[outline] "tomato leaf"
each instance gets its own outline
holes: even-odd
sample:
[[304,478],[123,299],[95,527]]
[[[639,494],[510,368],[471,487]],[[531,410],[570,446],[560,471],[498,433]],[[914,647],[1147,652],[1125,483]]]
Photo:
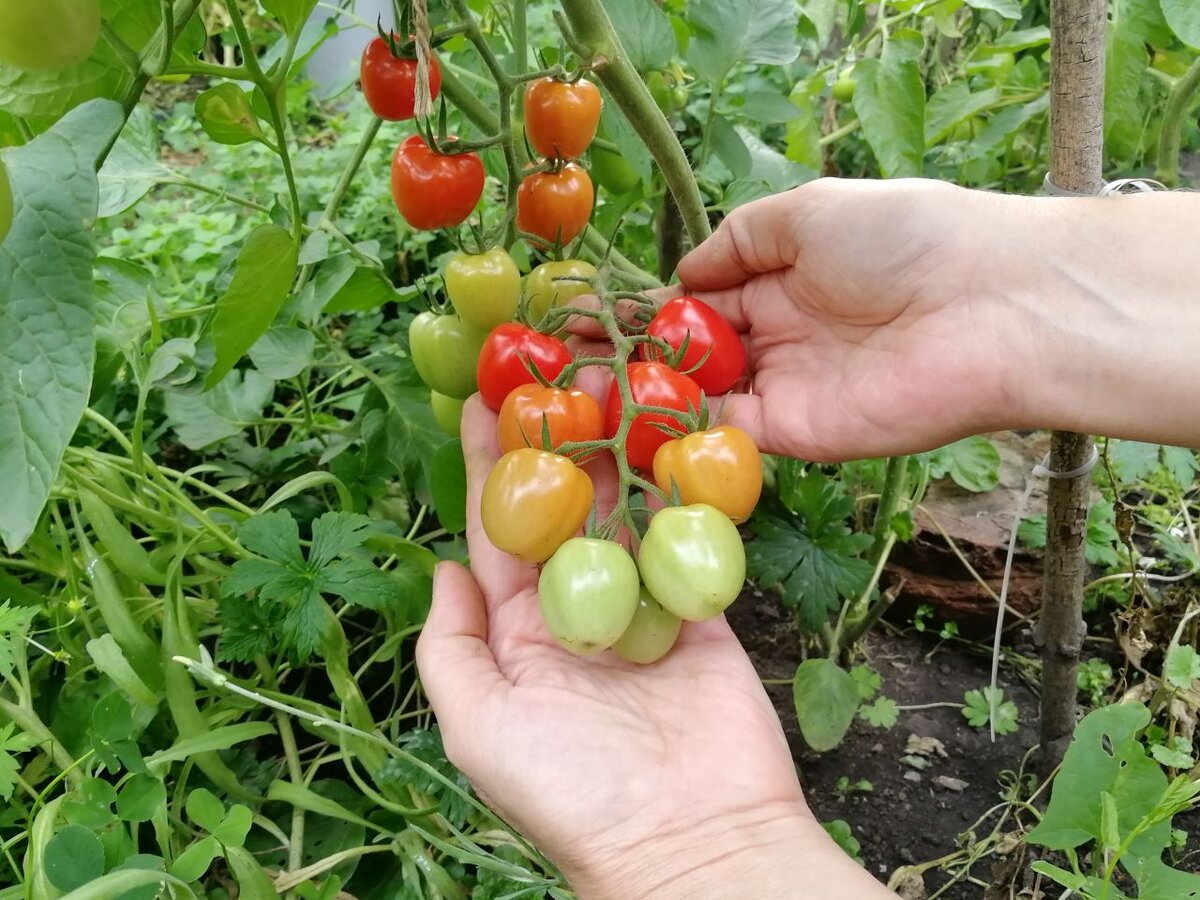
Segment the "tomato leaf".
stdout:
[[1192,0],[1161,0],[1162,13],[1167,23],[1179,39],[1185,44],[1194,49],[1200,50],[1200,6]]
[[1000,455],[994,444],[983,436],[972,436],[949,445],[934,452],[931,461],[931,475],[935,478],[949,477],[960,487],[968,491],[983,492],[995,489],[999,482]]
[[211,325],[211,333],[216,349],[216,361],[205,382],[205,388],[210,389],[219,383],[250,348],[267,330],[284,304],[295,273],[298,248],[290,233],[275,225],[261,225],[252,232],[238,255],[236,270],[226,292],[217,302]]
[[964,81],[956,81],[948,85],[930,98],[926,107],[925,130],[926,147],[932,147],[940,142],[961,122],[970,118],[998,101],[1002,92],[996,87],[972,93]]
[[874,154],[884,177],[920,176],[925,148],[925,88],[918,61],[924,43],[920,33],[907,29],[895,32],[885,45],[881,60],[863,59],[856,64],[856,88],[853,100],[854,109],[862,123],[863,133]]
[[91,232],[97,210],[96,162],[103,147],[114,137],[123,119],[120,107],[115,103],[100,101],[75,109],[53,129],[24,146],[4,151],[16,210],[10,232],[0,246],[0,472],[5,472],[5,502],[0,510],[0,535],[11,552],[24,545],[40,516],[63,455],[87,403],[95,357],[92,273],[94,254]]
[[806,660],[798,667],[793,680],[793,698],[801,733],[804,739],[814,751],[823,752],[834,748],[840,743],[848,730],[860,705],[860,697],[850,674],[825,657]]
[[263,133],[257,117],[251,107],[249,96],[242,88],[231,82],[223,82],[202,92],[195,101],[196,116],[207,135],[219,143],[229,145],[238,145],[262,139]]
[[718,114],[711,117],[709,136],[713,150],[720,159],[730,170],[735,178],[742,178],[748,175],[751,169],[751,160],[749,152],[744,142],[732,125],[724,116]]
[[175,177],[175,173],[160,161],[160,146],[157,125],[145,107],[137,107],[130,117],[99,172],[100,203],[98,215],[102,218],[119,214],[129,209],[157,185]]
[[433,504],[442,527],[453,534],[465,531],[467,518],[466,514],[467,492],[465,464],[461,440],[450,440],[437,450],[432,463],[430,475]]
[[739,63],[760,63],[772,65],[785,65],[794,61],[800,52],[797,40],[798,16],[794,0],[748,0],[738,3],[730,3],[725,0],[689,0],[686,16],[693,33],[688,48],[688,59],[701,77],[713,83],[722,81],[733,66]]
[[316,5],[317,0],[263,0],[262,4],[264,9],[283,25],[286,32],[290,35],[297,35],[305,24]]
[[603,0],[603,5],[627,55],[634,66],[641,71],[660,68],[670,62],[677,49],[677,42],[669,18],[652,0]]
[[1022,14],[1020,0],[965,0],[967,6],[975,9],[996,12],[1004,18],[1012,20],[1020,19]]

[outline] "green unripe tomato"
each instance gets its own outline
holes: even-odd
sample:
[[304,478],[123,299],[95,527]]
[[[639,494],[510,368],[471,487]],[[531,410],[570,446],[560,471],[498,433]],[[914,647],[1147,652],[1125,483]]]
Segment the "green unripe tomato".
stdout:
[[13,199],[10,182],[4,162],[0,158],[0,243],[4,240],[11,226],[13,215]]
[[846,103],[852,101],[855,91],[854,67],[850,66],[840,72],[838,77],[831,89],[833,98],[839,102]]
[[639,581],[637,567],[629,553],[618,543],[592,538],[575,537],[565,542],[544,565],[538,582],[539,604],[549,631],[565,649],[579,656],[594,655],[613,645],[625,632],[633,619],[639,603]]
[[459,398],[451,397],[434,390],[431,394],[430,400],[434,418],[441,429],[452,437],[459,437],[461,430],[461,418],[465,400]]
[[83,62],[95,47],[100,34],[101,12],[99,0],[1,0],[0,5],[0,62],[24,70],[61,70],[73,67]]
[[684,106],[686,102],[686,92],[662,71],[652,71],[646,75],[645,82],[653,98],[663,114],[669,117]]
[[628,162],[620,155],[594,146],[591,151],[591,174],[594,180],[612,194],[619,196],[631,191],[641,180],[638,174]]
[[476,391],[476,365],[487,333],[470,327],[457,316],[424,312],[414,318],[409,330],[410,350],[413,362],[422,380],[433,390],[452,398],[465,399]]
[[643,589],[633,618],[625,632],[612,648],[621,659],[638,664],[646,665],[656,662],[667,654],[675,644],[683,622],[677,616],[665,609]]
[[720,615],[739,594],[745,582],[745,551],[738,531],[727,515],[707,504],[663,508],[652,518],[640,548],[638,564],[645,587],[666,609],[685,620],[702,621]]
[[495,248],[479,254],[456,253],[446,266],[444,277],[446,292],[455,310],[465,323],[479,330],[489,331],[495,326],[512,320],[516,313],[521,293],[521,278],[519,270],[509,254],[501,248]]
[[561,278],[576,278],[594,279],[598,273],[594,265],[582,260],[563,260],[543,263],[535,268],[527,277],[525,287],[530,322],[536,324],[553,308],[568,304],[580,296],[595,292],[588,283],[571,280],[554,280]]

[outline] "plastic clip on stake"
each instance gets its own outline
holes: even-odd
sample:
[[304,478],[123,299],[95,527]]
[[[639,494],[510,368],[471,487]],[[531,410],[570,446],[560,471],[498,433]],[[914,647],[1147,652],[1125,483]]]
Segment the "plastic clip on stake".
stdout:
[[1009,538],[1001,588],[998,600],[998,610],[994,638],[990,685],[988,695],[990,739],[995,742],[995,707],[997,691],[1000,650],[1004,619],[1007,608],[1007,599],[1018,531],[1035,484],[1034,478],[1068,480],[1088,474],[1099,460],[1099,452],[1093,444],[1091,456],[1087,462],[1075,469],[1064,472],[1057,472],[1048,468],[1049,454],[1032,469],[1024,491],[1017,505]]

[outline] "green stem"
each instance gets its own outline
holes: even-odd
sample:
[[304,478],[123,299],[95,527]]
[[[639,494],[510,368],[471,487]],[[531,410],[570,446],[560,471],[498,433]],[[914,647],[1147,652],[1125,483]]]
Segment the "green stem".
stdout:
[[1192,63],[1184,75],[1180,77],[1171,91],[1163,117],[1157,164],[1156,178],[1169,187],[1177,187],[1179,179],[1179,161],[1181,146],[1183,121],[1200,87],[1200,57]]
[[79,787],[83,782],[87,773],[76,766],[76,761],[66,749],[54,736],[41,719],[32,709],[0,698],[0,711],[6,718],[15,723],[18,729],[33,740],[34,745],[42,749],[74,787]]
[[[305,782],[298,749],[290,717],[285,712],[277,710],[275,718],[284,752],[290,780],[299,787],[305,787]],[[291,834],[288,845],[288,868],[291,873],[301,869],[304,865],[303,850],[305,827],[305,812],[300,806],[293,806]],[[274,668],[261,656],[255,660],[256,668],[268,689],[278,693],[279,687]]]
[[625,53],[600,0],[564,0],[562,5],[573,31],[574,39],[590,48],[592,55],[589,61],[595,72],[650,151],[675,199],[690,240],[696,246],[712,233],[702,197],[686,155],[674,130],[655,102],[643,80]]
[[702,169],[707,161],[710,148],[710,137],[714,129],[713,126],[717,113],[719,101],[723,90],[724,80],[720,79],[714,83],[710,92],[708,108],[699,154],[698,168]]

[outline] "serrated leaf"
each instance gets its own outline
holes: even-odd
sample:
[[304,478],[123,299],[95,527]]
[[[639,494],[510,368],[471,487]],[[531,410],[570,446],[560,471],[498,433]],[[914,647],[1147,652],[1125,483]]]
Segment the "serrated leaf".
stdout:
[[983,728],[991,721],[996,734],[1001,735],[1018,731],[1018,710],[1014,702],[1005,700],[1001,689],[988,686],[980,690],[969,690],[964,694],[965,705],[961,712],[971,726],[977,728]]
[[329,610],[315,586],[310,586],[300,592],[294,603],[284,617],[282,624],[284,633],[300,661],[305,661],[318,649],[327,631],[327,618]]
[[251,232],[238,256],[235,273],[226,292],[217,302],[211,328],[213,341],[216,348],[216,361],[205,382],[206,389],[210,389],[221,381],[248,350],[268,330],[286,299],[295,273],[298,247],[290,233],[276,225],[262,225]]
[[1181,690],[1190,689],[1193,683],[1200,678],[1200,654],[1191,646],[1177,644],[1170,649],[1164,662],[1163,675],[1165,682],[1171,687]]
[[641,71],[660,68],[667,64],[675,54],[677,47],[675,34],[668,17],[652,0],[603,0],[603,5],[627,55],[634,67]]
[[858,713],[859,718],[871,725],[878,728],[891,728],[897,723],[899,716],[899,709],[897,704],[888,697],[879,697],[871,705],[862,707]]
[[0,728],[0,800],[8,801],[13,797],[21,767],[14,754],[25,752],[34,746],[33,740],[20,732],[15,732],[15,724],[11,722]]
[[877,694],[882,685],[882,678],[878,672],[870,666],[865,664],[860,664],[850,668],[849,673],[862,700],[869,700]]
[[369,535],[369,531],[374,527],[374,522],[368,517],[360,514],[331,511],[323,514],[312,523],[312,543],[308,556],[309,564],[313,566],[324,566],[340,555],[363,545]]
[[274,510],[248,518],[239,528],[238,537],[243,546],[252,552],[281,564],[303,566],[304,558],[301,552],[298,526],[292,514],[286,510]]
[[323,569],[316,583],[321,592],[339,596],[349,603],[371,609],[378,610],[402,604],[407,597],[402,584],[367,560],[350,558],[332,562]]
[[887,178],[917,176],[921,175],[925,146],[925,85],[917,60],[923,48],[923,40],[919,33],[907,29],[895,33],[887,42],[881,59],[862,59],[856,65],[856,86],[853,101],[855,111],[861,121],[864,135],[876,158],[882,175]]
[[11,553],[19,549],[30,535],[46,501],[66,447],[87,404],[95,350],[92,279],[94,252],[91,234],[97,208],[96,164],[101,150],[116,133],[123,119],[120,106],[99,100],[74,110],[51,130],[26,145],[3,153],[16,206],[10,232],[0,246],[0,477],[5,485],[5,501],[0,510],[0,535]]
[[1000,454],[994,444],[982,436],[974,436],[956,442],[936,451],[931,461],[931,475],[936,478],[948,476],[961,488],[975,492],[985,492],[995,489],[999,483]]
[[689,0],[685,15],[692,31],[687,57],[700,76],[713,83],[723,80],[732,67],[739,63],[758,63],[768,65],[785,65],[794,61],[800,52],[797,37],[798,16],[794,0],[746,0],[736,4],[721,0]]
[[19,654],[24,655],[24,641],[37,610],[32,607],[12,607],[6,599],[0,602],[0,682],[11,677]]
[[793,680],[793,699],[802,736],[808,745],[817,752],[823,752],[838,746],[848,730],[860,705],[860,698],[851,675],[827,658],[808,659],[799,666]]

